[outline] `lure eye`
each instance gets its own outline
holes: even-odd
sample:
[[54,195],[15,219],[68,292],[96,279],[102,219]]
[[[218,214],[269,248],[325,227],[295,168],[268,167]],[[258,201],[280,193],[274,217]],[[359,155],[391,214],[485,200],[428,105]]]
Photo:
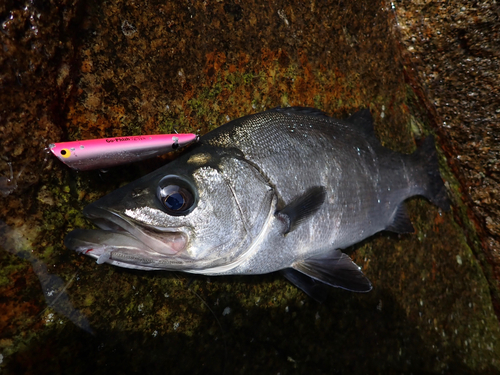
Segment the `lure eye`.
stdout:
[[157,196],[164,209],[169,215],[176,216],[181,216],[189,214],[195,206],[195,196],[191,187],[187,182],[175,176],[165,176],[160,182],[157,189]]
[[65,148],[60,151],[61,156],[65,158],[69,158],[71,155],[71,151],[69,149]]

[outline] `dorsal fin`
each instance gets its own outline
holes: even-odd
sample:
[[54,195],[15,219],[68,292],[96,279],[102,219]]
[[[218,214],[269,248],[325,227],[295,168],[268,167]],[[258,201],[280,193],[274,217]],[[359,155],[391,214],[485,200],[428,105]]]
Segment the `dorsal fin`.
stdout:
[[272,110],[287,114],[304,115],[313,116],[317,116],[325,118],[330,118],[326,113],[318,109],[310,107],[302,107],[297,106],[293,107],[278,107]]
[[345,120],[355,125],[357,129],[361,130],[365,135],[371,136],[375,136],[374,130],[373,119],[369,109],[363,109],[358,111],[353,114]]

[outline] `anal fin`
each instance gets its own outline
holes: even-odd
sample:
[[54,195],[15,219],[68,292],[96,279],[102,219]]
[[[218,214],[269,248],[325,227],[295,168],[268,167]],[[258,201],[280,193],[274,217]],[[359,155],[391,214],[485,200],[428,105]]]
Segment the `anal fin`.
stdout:
[[392,222],[384,229],[390,231],[397,233],[414,233],[415,230],[407,214],[403,203],[401,203],[394,212]]

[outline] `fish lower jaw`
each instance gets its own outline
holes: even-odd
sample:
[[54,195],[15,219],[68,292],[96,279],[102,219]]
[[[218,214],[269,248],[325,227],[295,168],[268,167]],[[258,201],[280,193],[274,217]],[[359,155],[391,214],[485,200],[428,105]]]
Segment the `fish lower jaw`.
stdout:
[[171,233],[162,237],[162,240],[153,238],[144,233],[139,233],[140,237],[128,232],[118,232],[111,230],[100,230],[76,229],[65,237],[65,244],[68,248],[96,259],[98,264],[107,263],[126,268],[141,269],[163,269],[170,268],[172,263],[176,265],[185,263],[185,259],[181,259],[187,238],[183,233]]
[[99,264],[107,263],[112,265],[131,269],[154,270],[159,270],[167,268],[165,265],[175,261],[169,257],[153,251],[146,251],[143,249],[127,249],[125,252],[124,249],[118,249],[111,247],[100,246],[89,249],[76,249],[78,252],[96,259],[96,263]]

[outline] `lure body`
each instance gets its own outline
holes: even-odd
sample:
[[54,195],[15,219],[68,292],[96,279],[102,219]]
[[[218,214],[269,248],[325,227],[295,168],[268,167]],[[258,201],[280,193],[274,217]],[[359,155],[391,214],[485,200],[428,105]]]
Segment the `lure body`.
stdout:
[[164,154],[177,149],[197,140],[198,136],[194,134],[162,134],[158,135],[146,135],[106,138],[66,142],[54,143],[49,145],[51,152],[66,165],[73,169],[83,171],[83,170],[102,169],[143,160]]

